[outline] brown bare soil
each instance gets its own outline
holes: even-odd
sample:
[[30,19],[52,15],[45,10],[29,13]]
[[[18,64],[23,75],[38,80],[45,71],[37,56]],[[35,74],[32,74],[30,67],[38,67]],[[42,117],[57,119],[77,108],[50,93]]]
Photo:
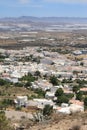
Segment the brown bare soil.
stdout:
[[47,122],[49,121],[43,123],[39,123],[27,130],[87,130],[87,112],[83,113],[79,113],[81,114],[78,113],[73,115],[68,115],[54,114],[51,121]]

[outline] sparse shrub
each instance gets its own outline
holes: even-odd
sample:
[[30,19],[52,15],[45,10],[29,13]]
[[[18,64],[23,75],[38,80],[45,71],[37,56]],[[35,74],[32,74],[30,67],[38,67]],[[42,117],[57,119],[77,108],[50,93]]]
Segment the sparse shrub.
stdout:
[[80,130],[82,128],[78,125],[73,126],[71,129],[68,130]]
[[15,129],[11,128],[9,124],[10,124],[5,115],[5,112],[4,111],[0,111],[0,130],[13,130]]
[[17,106],[16,109],[18,111],[20,111],[22,109],[21,106]]

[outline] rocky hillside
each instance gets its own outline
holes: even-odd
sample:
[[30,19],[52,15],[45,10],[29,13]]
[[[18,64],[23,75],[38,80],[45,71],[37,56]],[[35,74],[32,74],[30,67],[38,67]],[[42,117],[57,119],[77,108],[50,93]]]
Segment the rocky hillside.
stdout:
[[38,123],[34,126],[27,130],[87,130],[87,113],[79,113],[81,114],[77,113],[79,114],[67,115],[63,115],[59,114],[55,115],[56,114],[53,115],[52,120],[41,123]]

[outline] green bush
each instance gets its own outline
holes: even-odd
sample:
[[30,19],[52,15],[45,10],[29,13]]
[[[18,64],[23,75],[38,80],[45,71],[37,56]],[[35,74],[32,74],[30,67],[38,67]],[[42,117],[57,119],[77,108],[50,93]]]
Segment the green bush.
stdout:
[[67,98],[71,99],[75,96],[74,95],[73,93],[69,94],[64,94],[68,97]]
[[48,105],[44,105],[46,106],[43,108],[43,116],[50,116],[53,112],[53,106]]
[[73,81],[72,82],[72,77],[69,78],[71,79],[64,79],[63,78],[62,83],[72,83]]
[[1,109],[5,109],[6,107],[14,105],[13,104],[13,100],[9,99],[3,99],[0,103],[0,107]]
[[20,83],[18,82],[14,84],[16,85],[14,86],[19,87],[23,87],[23,83]]
[[28,75],[23,76],[20,80],[21,81],[34,82],[36,80],[34,76],[30,73],[26,74]]
[[38,98],[44,98],[45,97],[45,93],[47,93],[40,88],[38,88],[33,91],[37,94],[38,94]]
[[77,86],[73,86],[73,92],[77,93],[79,89],[79,86],[75,85]]
[[76,95],[76,99],[81,101],[83,97],[82,98],[83,94],[80,90]]
[[0,85],[3,86],[9,84],[11,83],[3,79],[0,79]]
[[52,76],[50,78],[50,82],[54,85],[58,85],[59,83],[58,79],[56,78],[58,77]]
[[87,109],[87,97],[85,97],[84,100],[84,105]]
[[69,102],[69,98],[67,96],[63,95],[63,96],[58,97],[56,102],[58,102],[56,103],[60,105],[62,103],[68,103]]
[[56,92],[55,91],[55,96],[58,97],[63,95],[64,93],[62,88],[58,88]]

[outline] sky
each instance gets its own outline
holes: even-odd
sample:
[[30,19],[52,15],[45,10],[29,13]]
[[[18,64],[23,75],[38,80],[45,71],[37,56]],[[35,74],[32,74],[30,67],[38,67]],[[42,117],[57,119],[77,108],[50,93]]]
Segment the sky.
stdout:
[[27,16],[44,17],[87,17],[87,0],[0,0],[0,15],[1,19],[3,17],[14,17]]

